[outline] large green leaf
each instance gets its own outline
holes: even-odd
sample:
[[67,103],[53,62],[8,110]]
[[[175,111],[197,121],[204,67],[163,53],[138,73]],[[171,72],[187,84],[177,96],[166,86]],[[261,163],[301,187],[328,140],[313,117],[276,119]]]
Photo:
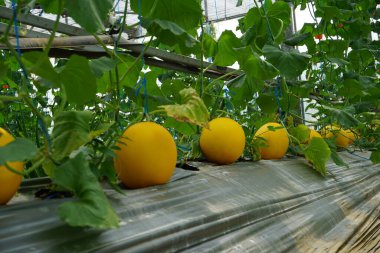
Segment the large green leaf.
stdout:
[[67,100],[71,103],[79,105],[83,105],[85,103],[95,99],[97,87],[96,84],[96,79],[89,65],[89,61],[85,58],[77,55],[72,55],[69,60],[60,74],[59,77],[64,87],[64,90],[67,96]]
[[362,95],[363,94],[362,92],[364,88],[360,83],[360,82],[354,79],[345,79],[343,83],[343,87],[340,88],[338,94],[344,96],[348,98],[351,98]]
[[[144,106],[145,100],[147,100],[149,110],[156,110],[159,105],[163,105],[167,104],[171,102],[170,100],[166,98],[165,94],[163,94],[162,90],[158,87],[157,83],[157,79],[159,74],[159,72],[155,70],[152,70],[139,77],[141,78],[145,78],[145,87],[140,81],[137,86],[133,88],[129,88],[125,89],[128,96],[131,99],[137,104]],[[146,94],[145,93],[145,88],[147,89]],[[178,93],[174,94],[178,96]]]
[[302,72],[306,69],[311,56],[307,54],[303,53],[299,53],[298,51],[294,50],[286,51],[282,50],[277,47],[269,45],[264,45],[263,52],[267,60],[271,63],[278,69],[279,69],[282,75],[290,79],[295,78],[302,74]]
[[264,83],[262,80],[259,80],[252,77],[249,77],[245,74],[243,74],[230,81],[229,85],[229,89],[231,96],[231,101],[235,107],[242,107],[243,110],[247,105],[247,103],[251,101],[254,97],[254,96],[257,92],[262,90]]
[[344,59],[344,52],[349,49],[348,48],[349,44],[348,41],[344,40],[334,40],[328,39],[330,40],[323,40],[319,42],[319,46],[322,52],[323,51],[324,51],[328,57],[336,58],[340,58]]
[[214,57],[217,52],[218,43],[217,45],[217,43],[212,36],[206,33],[203,33],[203,43],[204,57]]
[[328,21],[329,21],[334,18],[339,18],[341,15],[341,11],[338,7],[334,6],[330,6],[324,5],[326,6],[319,6],[318,10],[316,12],[316,16],[321,17],[325,20]]
[[308,141],[309,139],[311,129],[306,126],[307,125],[301,124],[299,126],[293,127],[288,130],[291,135],[297,139],[299,143],[304,143]]
[[337,151],[337,147],[334,139],[324,139],[325,141],[328,145],[330,149],[331,153],[331,158],[334,162],[336,165],[340,166],[344,166],[348,167],[348,163],[347,165],[339,155]]
[[33,73],[54,83],[55,83],[55,87],[59,81],[59,76],[54,69],[51,63],[49,58],[45,53],[41,52],[33,51],[35,52],[30,52],[22,54],[23,65],[27,68],[28,72]]
[[179,45],[180,49],[185,52],[189,49],[185,48],[194,48],[195,46],[199,46],[199,42],[191,35],[185,30],[175,23],[170,21],[165,20],[153,19],[142,19],[142,26],[146,28],[149,33],[156,36],[159,40],[161,42],[167,45],[172,46]]
[[163,108],[168,116],[172,117],[178,121],[187,122],[208,128],[209,113],[204,103],[197,93],[193,88],[188,88],[180,91],[179,93],[182,98],[183,104],[180,104],[159,106],[159,108]]
[[119,227],[119,218],[108,201],[102,189],[95,176],[91,171],[89,164],[85,156],[81,152],[79,154],[55,169],[54,177],[53,179],[54,183],[68,190],[73,192],[78,199],[70,202],[66,202],[60,205],[58,211],[62,220],[71,226],[82,227],[107,228],[115,228]]
[[51,13],[58,14],[59,8],[59,1],[57,0],[39,0],[38,2],[43,8],[44,12],[49,13]]
[[305,40],[311,36],[311,33],[296,33],[291,37],[285,40],[284,43],[287,45],[292,46],[303,45]]
[[284,24],[284,28],[286,28],[289,24],[291,20],[291,15],[290,17],[291,11],[289,4],[285,2],[279,1],[277,1],[271,5],[268,9],[267,11],[267,15],[268,17],[280,19]]
[[70,155],[72,151],[76,150],[81,146],[91,141],[91,138],[89,122],[92,117],[92,113],[88,111],[65,111],[67,112],[62,112],[56,116],[54,120],[53,137],[53,155],[56,160],[60,160]]
[[262,112],[263,111],[264,113],[268,113],[270,114],[276,112],[277,108],[278,110],[278,105],[277,105],[275,96],[272,95],[274,94],[269,94],[261,93],[257,99],[256,98],[256,102],[259,106]]
[[252,78],[258,80],[267,80],[275,77],[279,72],[274,66],[265,60],[261,59],[259,55],[251,50],[250,47],[244,47],[242,48],[235,49],[237,58],[241,68],[246,74],[248,78]]
[[168,128],[172,128],[179,132],[180,133],[189,136],[190,136],[197,133],[197,128],[195,125],[185,122],[180,122],[170,117],[165,120],[164,126]]
[[23,161],[32,159],[36,154],[38,150],[34,143],[34,142],[31,141],[27,139],[21,138],[16,138],[14,141],[4,146],[0,147],[0,165],[3,165],[8,162]]
[[347,110],[343,110],[331,107],[324,105],[323,105],[318,109],[325,112],[326,112],[342,126],[349,127],[355,127],[359,125],[361,123],[356,118],[352,116],[352,112],[350,112]]
[[114,1],[112,0],[66,0],[65,6],[70,16],[82,27],[90,33],[96,33],[104,30],[105,28],[103,24],[107,17],[108,13],[112,7]]
[[[242,38],[242,43],[246,45],[250,44],[256,51],[260,52],[262,47],[266,44],[274,41],[277,43],[281,43],[284,38],[284,32],[286,28],[290,22],[290,8],[287,3],[276,1],[273,5],[270,1],[266,1],[262,8],[251,8],[243,19],[241,28],[245,33]],[[263,15],[264,12],[267,15]]]
[[176,103],[181,103],[181,98],[182,97],[178,96],[179,92],[187,87],[186,83],[179,79],[167,79],[162,83],[161,87],[160,87],[163,94],[168,98],[172,100]]
[[[142,67],[142,61],[135,62],[136,59],[132,56],[119,54],[119,57],[123,60],[118,62],[116,66],[118,70],[119,81],[119,85],[131,88],[135,86],[139,78]],[[108,89],[113,89],[115,86],[116,80],[113,79],[113,83],[110,83],[110,77],[108,74],[103,76],[99,79],[98,86],[98,92],[106,93]],[[110,73],[113,78],[117,77],[116,76],[116,72],[113,68]]]
[[138,0],[131,0],[130,3],[133,11],[138,14],[140,10],[138,5],[140,1],[141,7],[141,14],[144,18],[153,20],[154,19],[165,21],[169,21],[176,24],[184,30],[187,31],[195,30],[199,26],[202,16],[202,9],[199,0]]
[[115,60],[108,57],[102,57],[92,60],[90,60],[89,64],[93,72],[98,78],[100,77],[106,72],[110,71],[115,68],[116,64]]
[[218,41],[217,46],[217,53],[215,57],[214,63],[215,65],[224,66],[229,66],[236,62],[237,58],[236,57],[236,53],[234,49],[235,48],[239,48],[241,45],[240,41],[233,32],[229,30],[225,30],[221,35]]
[[326,164],[329,158],[330,158],[331,152],[328,145],[327,144],[322,138],[312,138],[308,145],[306,147],[303,151],[307,160],[311,163],[312,163],[314,167],[321,175],[326,176]]

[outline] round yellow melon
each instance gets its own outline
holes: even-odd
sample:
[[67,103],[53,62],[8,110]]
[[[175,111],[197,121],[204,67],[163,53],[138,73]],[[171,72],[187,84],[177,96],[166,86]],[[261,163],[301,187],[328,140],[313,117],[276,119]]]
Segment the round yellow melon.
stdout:
[[322,138],[322,137],[316,130],[312,129],[310,130],[309,141],[313,138]]
[[219,164],[230,164],[236,161],[242,154],[244,150],[245,144],[245,133],[240,124],[233,120],[229,118],[217,118],[209,121],[209,129],[203,128],[200,138],[200,146],[203,154],[204,154],[208,161],[213,162]]
[[114,160],[114,166],[118,176],[125,186],[129,188],[139,188],[156,185],[164,184],[168,182],[173,174],[176,166],[177,156],[177,151],[175,141],[167,129],[160,125],[153,122],[141,122],[128,127],[116,144],[119,149],[115,151],[116,157]]
[[[14,196],[18,189],[22,180],[22,176],[17,174],[10,171],[6,166],[2,165],[0,168],[0,205],[4,205]],[[6,131],[2,128],[0,128],[0,147],[4,146],[15,140],[14,139],[13,136]],[[16,170],[22,172],[24,168],[24,162],[10,162],[6,164]]]
[[[260,137],[266,140],[267,147],[260,148],[261,159],[281,159],[286,153],[288,149],[289,145],[289,141],[288,134],[287,130],[283,126],[279,124],[274,122],[269,123],[265,124],[258,129],[254,136],[256,137]],[[275,131],[271,131],[268,127],[272,127],[277,128]]]

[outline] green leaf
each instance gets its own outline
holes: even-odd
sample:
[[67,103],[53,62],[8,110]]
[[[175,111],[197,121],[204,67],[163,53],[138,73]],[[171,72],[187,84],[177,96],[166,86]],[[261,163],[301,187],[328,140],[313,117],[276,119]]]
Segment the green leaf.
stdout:
[[59,76],[56,72],[51,63],[49,58],[45,53],[41,52],[33,51],[35,52],[28,52],[23,54],[22,57],[22,61],[28,72],[33,73],[37,75],[54,83],[55,83],[55,87],[59,81]]
[[163,21],[169,21],[175,24],[181,28],[186,31],[191,31],[196,29],[199,25],[202,18],[202,9],[199,0],[180,0],[182,1],[175,0],[131,0],[130,3],[132,9],[135,13],[139,14],[139,1],[141,5],[141,15],[146,19],[155,19]]
[[64,87],[64,90],[67,96],[67,100],[71,103],[79,105],[82,105],[90,101],[95,99],[97,87],[96,84],[96,78],[91,70],[89,65],[89,61],[85,58],[77,55],[73,55],[66,64],[63,70],[60,74],[59,77]]
[[206,33],[203,33],[203,41],[204,57],[214,57],[217,52],[217,43],[214,39],[213,37]]
[[5,63],[0,61],[0,80],[2,80],[5,76],[6,78],[7,70],[8,72],[8,67]]
[[380,163],[380,150],[375,150],[377,151],[372,151],[370,158],[373,163],[376,164]]
[[271,63],[278,69],[279,69],[282,75],[290,79],[295,78],[302,74],[302,73],[307,67],[309,61],[311,57],[310,55],[304,53],[300,53],[296,50],[284,51],[274,46],[269,45],[265,45],[263,49],[263,53],[267,60]]
[[56,168],[53,179],[55,184],[73,192],[80,199],[69,202],[66,202],[60,205],[58,211],[62,220],[71,226],[80,227],[107,228],[115,228],[119,227],[119,218],[108,201],[102,189],[95,176],[91,171],[86,157],[81,152],[77,156],[69,160],[57,168]]
[[328,39],[330,40],[323,40],[319,42],[320,50],[325,52],[328,57],[335,58],[339,58],[344,59],[344,52],[349,49],[348,48],[349,45],[348,41],[342,40],[334,40]]
[[158,38],[160,42],[170,46],[174,46],[178,44],[182,51],[187,51],[186,47],[187,48],[194,48],[195,46],[199,46],[199,42],[192,36],[177,24],[173,22],[164,20],[154,19],[153,20],[147,19],[142,19],[142,26],[147,29],[150,34],[154,35]]
[[83,28],[90,33],[97,33],[103,31],[105,28],[103,24],[107,17],[108,13],[112,7],[113,3],[113,0],[66,0],[65,6],[70,16]]
[[53,161],[46,159],[45,160],[42,165],[43,170],[47,176],[51,177],[52,178],[54,177],[54,173],[57,166],[58,165],[55,165]]
[[303,45],[305,40],[311,36],[311,33],[305,33],[303,34],[295,34],[291,37],[285,40],[284,43],[287,45],[292,46]]
[[92,113],[88,111],[65,111],[67,112],[62,112],[55,117],[54,122],[54,126],[52,135],[53,137],[53,155],[56,160],[60,160],[70,155],[72,151],[76,150],[81,146],[91,141],[91,138],[89,122],[92,117]]
[[190,136],[194,134],[196,134],[197,130],[196,126],[189,123],[184,122],[180,122],[172,118],[167,118],[165,121],[164,126],[167,128],[172,128],[176,130],[178,132],[184,135]]
[[289,24],[291,20],[291,15],[290,17],[291,11],[291,10],[289,6],[286,2],[278,1],[277,1],[271,5],[268,9],[267,14],[268,17],[280,19],[284,24],[284,28],[286,28]]
[[306,143],[309,139],[311,129],[306,126],[307,125],[301,124],[299,126],[293,127],[289,129],[289,133],[299,141],[299,143]]
[[355,118],[352,116],[352,112],[349,112],[345,110],[342,110],[324,105],[321,105],[321,107],[319,107],[319,110],[326,112],[330,115],[333,116],[331,117],[337,121],[341,126],[350,127],[354,127],[360,124],[360,121],[359,121]]
[[344,96],[348,98],[351,98],[362,95],[362,91],[364,88],[357,80],[353,79],[345,79],[343,83],[343,87],[339,89],[338,93],[339,95]]
[[229,66],[236,62],[236,52],[233,48],[239,48],[241,45],[240,41],[233,32],[229,30],[225,30],[221,35],[218,41],[217,46],[217,53],[215,57],[214,63],[215,65],[224,66]]
[[[136,64],[134,63],[136,59],[134,57],[127,55],[123,55],[119,54],[123,61],[118,62],[117,65],[119,77],[121,79],[119,84],[122,86],[131,88],[135,87],[141,72],[142,66],[142,62],[138,61]],[[110,83],[110,79],[109,75],[103,75],[99,82],[98,88],[98,92],[106,93],[108,89],[112,89],[116,86],[114,83]],[[116,76],[115,70],[112,70],[111,73],[112,76]]]
[[99,78],[99,77],[103,76],[103,74],[115,68],[116,64],[115,60],[112,59],[108,57],[102,57],[92,60],[90,60],[89,64],[93,73]]
[[336,64],[340,66],[344,66],[349,64],[349,62],[345,60],[340,58],[328,57],[326,58],[331,62]]
[[197,93],[193,88],[188,88],[180,91],[179,93],[182,98],[183,104],[179,105],[178,104],[174,105],[169,105],[159,106],[159,108],[163,108],[168,116],[172,117],[178,121],[187,122],[208,128],[209,113],[204,103]]
[[320,6],[316,12],[316,16],[321,17],[325,20],[328,21],[329,21],[334,18],[339,18],[341,15],[341,11],[338,7],[334,6]]
[[362,49],[358,50],[353,50],[349,53],[348,58],[348,59],[352,65],[355,70],[360,71],[364,68],[373,63],[375,59],[374,58],[371,52],[367,49]]
[[261,151],[259,151],[263,148],[268,147],[267,140],[259,136],[256,136],[258,137],[253,138],[252,142],[249,146],[253,161],[257,161],[261,159]]
[[348,168],[348,163],[347,165],[339,155],[337,151],[337,147],[334,139],[324,139],[325,141],[328,145],[330,149],[331,153],[331,157],[335,164],[339,166],[344,166]]
[[327,175],[326,170],[326,164],[330,157],[331,153],[329,147],[325,141],[321,138],[312,138],[308,145],[306,147],[303,151],[307,160],[308,160],[321,175],[325,176]]
[[21,138],[16,138],[15,140],[4,146],[0,146],[0,165],[3,165],[8,162],[12,162],[29,160],[33,158],[37,153],[38,149],[37,148],[33,142],[27,139]]
[[258,80],[252,77],[248,78],[246,74],[243,74],[230,81],[229,87],[230,86],[229,90],[232,96],[231,101],[235,107],[243,107],[242,110],[246,107],[248,102],[252,100],[257,92],[262,90],[264,83],[262,80]]
[[187,87],[185,83],[182,80],[178,79],[168,79],[164,81],[161,86],[161,90],[165,96],[171,99],[175,102],[177,103],[181,103],[181,99],[179,95],[178,97],[179,92]]
[[258,54],[252,51],[251,51],[250,47],[241,48],[235,49],[238,61],[242,70],[246,73],[247,77],[251,79],[252,78],[258,80],[266,80],[274,78],[279,72],[273,65],[266,61],[262,60]]
[[237,7],[238,7],[242,5],[243,1],[244,0],[237,0],[236,8]]
[[58,14],[59,8],[59,1],[57,0],[39,0],[38,2],[43,8],[44,12],[49,13]]
[[263,93],[259,95],[259,96],[256,100],[256,102],[259,106],[261,110],[265,113],[272,114],[270,113],[275,113],[278,108],[275,97],[272,95]]

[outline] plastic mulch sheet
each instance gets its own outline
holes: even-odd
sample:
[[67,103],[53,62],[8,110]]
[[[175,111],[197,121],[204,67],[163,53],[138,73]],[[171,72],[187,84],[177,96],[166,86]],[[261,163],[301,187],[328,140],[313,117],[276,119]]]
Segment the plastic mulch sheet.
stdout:
[[227,166],[215,166],[199,163],[199,171],[188,171],[178,168],[170,183],[165,185],[136,190],[125,190],[126,195],[122,195],[110,189],[105,189],[110,201],[121,218],[120,229],[104,230],[73,228],[67,226],[58,219],[57,206],[65,200],[60,199],[48,200],[27,199],[28,193],[32,187],[11,202],[8,206],[0,207],[0,252],[179,252],[356,252],[380,252],[380,165],[373,165],[369,160],[346,153],[341,154],[349,168],[328,164],[328,177],[323,178],[302,159],[288,159],[276,161],[242,162]]

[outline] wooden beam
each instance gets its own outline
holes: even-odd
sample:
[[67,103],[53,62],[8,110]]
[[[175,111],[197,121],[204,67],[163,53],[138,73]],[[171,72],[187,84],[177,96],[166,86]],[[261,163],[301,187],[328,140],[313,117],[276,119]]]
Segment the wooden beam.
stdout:
[[[19,32],[19,36],[22,37],[30,37],[41,38],[45,38],[49,37],[49,34],[39,32],[27,29],[20,29]],[[0,34],[5,32],[8,26],[7,24],[0,22]],[[15,35],[14,31],[14,27],[12,26],[10,30],[10,35]]]
[[[92,36],[77,36],[73,37],[65,37],[55,38],[52,44],[50,57],[68,57],[73,54],[81,55],[90,58],[95,58],[108,55],[98,44],[98,41]],[[201,64],[200,60],[150,47],[146,51],[144,55],[148,65],[189,73],[199,74]],[[42,50],[47,43],[48,39],[42,38],[19,38],[20,51],[25,51]],[[119,43],[119,47],[123,49],[120,53],[127,53],[137,57],[144,50],[145,46],[144,44],[132,42],[122,39]],[[236,70],[228,67],[210,66],[212,64],[204,61],[203,64],[204,68],[209,67],[205,73],[205,76],[213,78],[217,78],[232,72],[236,72]],[[114,38],[108,35],[99,35],[100,40],[105,44],[113,46],[114,44]],[[224,80],[229,80],[242,74],[242,71],[225,76]],[[11,38],[10,42],[14,47],[16,44],[16,40]],[[5,45],[0,44],[0,49],[8,49]]]
[[[42,17],[30,14],[20,14],[16,17],[21,23],[45,29],[50,31],[54,29],[53,28],[55,21]],[[62,23],[58,24],[57,32],[65,34],[74,36],[85,35],[89,35],[89,33],[82,29],[78,27],[73,26]],[[11,9],[6,7],[0,6],[0,18],[6,19],[9,20],[13,18],[13,13]]]

